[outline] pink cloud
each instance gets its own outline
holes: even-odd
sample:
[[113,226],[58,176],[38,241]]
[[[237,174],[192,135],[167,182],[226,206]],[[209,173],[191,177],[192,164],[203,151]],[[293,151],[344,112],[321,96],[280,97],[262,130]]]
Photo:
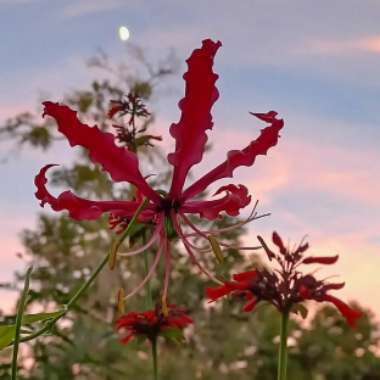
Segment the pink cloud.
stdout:
[[[320,191],[368,206],[378,206],[378,196],[380,189],[380,178],[377,174],[380,170],[380,163],[377,152],[349,149],[342,146],[315,144],[305,140],[297,139],[281,138],[277,147],[271,149],[265,157],[259,157],[253,167],[249,168],[243,167],[235,171],[235,179],[228,179],[223,182],[240,182],[248,185],[254,196],[264,201],[270,201],[277,192],[290,192],[295,189],[306,191]],[[219,127],[210,132],[208,136],[213,149],[205,154],[204,160],[194,168],[194,177],[201,175],[226,158],[227,151],[244,147],[259,134],[259,127],[251,134],[248,129],[234,130]],[[155,129],[157,133],[163,135],[163,142],[159,144],[165,153],[170,152],[174,149],[173,140],[168,132],[170,121],[160,119]],[[254,120],[253,126],[258,125]]]
[[0,121],[5,120],[18,114],[22,112],[24,112],[30,110],[30,104],[24,103],[13,103],[15,104],[5,105],[1,105],[0,103]]
[[380,54],[380,35],[374,35],[376,36],[371,36],[359,38],[340,40],[323,40],[315,41],[311,43],[311,51],[320,54],[328,54],[337,55],[341,54],[354,53],[360,51],[362,52]]
[[3,281],[12,279],[14,271],[21,269],[25,266],[25,263],[16,256],[16,253],[23,252],[24,249],[19,239],[15,236],[16,237],[11,237],[7,238],[2,236],[2,246],[0,278],[0,282]]
[[369,206],[378,206],[378,196],[380,188],[380,179],[377,174],[380,170],[380,163],[378,156],[375,152],[350,150],[340,147],[326,145],[322,146],[303,141],[298,141],[292,140],[285,148],[284,155],[284,159],[290,160],[292,169],[291,173],[293,177],[291,182],[296,184],[302,188],[309,190],[318,190],[341,196],[351,200],[359,202]]

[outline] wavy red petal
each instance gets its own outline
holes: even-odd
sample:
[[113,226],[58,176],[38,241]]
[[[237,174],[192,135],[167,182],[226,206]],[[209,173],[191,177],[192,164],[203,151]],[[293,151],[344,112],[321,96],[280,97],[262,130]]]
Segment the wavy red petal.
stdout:
[[97,220],[104,212],[114,212],[129,217],[133,216],[139,204],[138,202],[120,201],[91,201],[78,197],[69,191],[66,191],[60,194],[57,198],[50,194],[45,186],[47,182],[46,175],[47,170],[55,165],[47,165],[41,169],[39,173],[35,178],[35,184],[37,188],[35,195],[41,202],[41,206],[47,203],[51,206],[54,211],[58,211],[67,210],[72,218],[76,220]]
[[220,216],[220,213],[224,211],[231,216],[235,216],[239,215],[240,209],[245,207],[251,202],[251,197],[248,193],[248,189],[242,185],[237,186],[231,184],[226,186],[221,187],[214,195],[226,192],[226,195],[222,198],[216,200],[206,201],[198,201],[186,202],[181,208],[181,212],[190,213],[199,213],[200,216],[210,220],[213,220]]
[[159,195],[147,184],[139,169],[138,159],[135,153],[129,151],[125,148],[116,145],[112,134],[101,131],[97,126],[91,127],[80,122],[77,117],[77,113],[66,106],[51,102],[44,102],[44,111],[43,116],[47,115],[53,117],[56,121],[58,126],[58,130],[67,138],[71,146],[81,146],[85,148],[89,151],[89,156],[94,163],[99,163],[111,176],[114,181],[126,181],[136,186],[148,197],[157,203],[160,199]]
[[200,193],[208,187],[212,183],[223,178],[232,177],[235,169],[241,166],[252,166],[259,155],[266,155],[269,149],[277,144],[279,136],[279,132],[283,127],[284,123],[282,119],[276,119],[277,112],[271,111],[265,114],[252,114],[255,116],[271,125],[261,130],[261,134],[257,139],[252,141],[248,146],[241,150],[233,150],[228,152],[226,160],[198,180],[183,192],[183,198],[186,199],[194,196]]
[[347,322],[351,327],[355,327],[358,320],[362,315],[362,312],[359,311],[351,308],[346,303],[335,297],[330,295],[326,295],[323,297],[323,301],[326,301],[331,303],[335,305],[335,306],[345,318]]
[[181,111],[181,116],[179,122],[171,125],[170,130],[171,135],[176,140],[175,152],[168,155],[168,160],[174,167],[173,179],[170,192],[171,196],[176,197],[180,196],[188,172],[193,165],[201,161],[207,138],[206,130],[211,129],[213,125],[212,118],[210,111],[214,103],[217,99],[219,95],[215,83],[218,77],[212,70],[214,57],[221,44],[218,40],[218,43],[209,39],[202,41],[202,48],[194,50],[187,62],[188,66],[188,70],[183,77],[186,83],[185,96],[178,104]]
[[313,264],[318,263],[316,264],[330,265],[336,263],[339,257],[339,255],[335,255],[337,256],[323,257],[318,257],[310,256],[305,258],[302,262],[304,264]]

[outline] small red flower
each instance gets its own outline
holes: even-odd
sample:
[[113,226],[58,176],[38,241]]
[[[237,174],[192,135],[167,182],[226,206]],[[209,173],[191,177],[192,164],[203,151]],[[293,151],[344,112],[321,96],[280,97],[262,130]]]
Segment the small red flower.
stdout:
[[244,311],[252,311],[258,302],[263,301],[271,302],[280,312],[290,311],[293,306],[306,300],[313,300],[319,302],[330,302],[338,309],[345,318],[350,326],[354,327],[357,320],[361,317],[362,313],[349,307],[346,303],[334,297],[327,292],[340,289],[344,286],[344,283],[329,283],[323,280],[318,280],[311,274],[304,274],[297,269],[302,264],[311,264],[315,263],[327,265],[333,264],[338,260],[338,256],[326,257],[317,257],[309,256],[304,258],[303,253],[309,248],[308,244],[301,243],[294,251],[290,251],[284,244],[280,236],[274,231],[272,239],[273,243],[277,246],[279,254],[274,253],[260,236],[258,237],[270,261],[275,260],[278,265],[274,270],[262,269],[236,274],[233,277],[233,281],[226,282],[221,286],[214,288],[207,288],[206,293],[211,302],[230,294],[241,294],[245,296],[246,300]]
[[[214,57],[221,44],[208,39],[202,42],[202,48],[194,50],[187,62],[188,70],[184,75],[186,86],[184,98],[178,103],[181,113],[180,121],[171,125],[170,133],[175,140],[175,152],[168,154],[168,161],[173,167],[172,184],[167,194],[152,188],[147,181],[147,177],[140,172],[138,157],[133,151],[116,144],[114,135],[82,123],[78,120],[76,112],[66,106],[50,102],[44,102],[44,114],[52,117],[56,120],[59,130],[68,140],[71,146],[80,146],[86,148],[92,161],[101,165],[116,182],[127,182],[134,185],[138,190],[136,199],[132,201],[122,200],[98,201],[86,200],[66,191],[56,197],[49,193],[46,187],[46,172],[52,165],[44,166],[34,180],[37,187],[36,197],[41,201],[42,207],[46,202],[56,211],[67,210],[72,218],[78,220],[95,220],[105,213],[111,215],[110,226],[124,228],[140,204],[143,196],[150,201],[138,218],[140,222],[154,225],[155,229],[147,244],[129,253],[129,256],[139,254],[157,243],[158,249],[151,268],[147,276],[140,285],[127,296],[135,294],[153,275],[162,255],[165,260],[165,275],[163,296],[165,300],[170,275],[171,255],[168,239],[174,234],[180,238],[193,263],[204,273],[213,277],[199,262],[195,254],[197,248],[189,237],[207,238],[211,233],[199,231],[188,218],[187,214],[198,214],[202,218],[213,220],[217,218],[224,212],[231,216],[239,215],[240,210],[248,205],[252,199],[244,185],[228,185],[220,187],[214,195],[220,195],[217,199],[203,201],[199,199],[199,195],[217,180],[234,176],[233,172],[240,166],[252,166],[259,155],[266,155],[269,149],[277,144],[280,132],[284,124],[274,111],[252,114],[269,126],[261,130],[258,139],[251,141],[243,150],[232,150],[227,153],[227,159],[189,186],[184,185],[191,168],[201,161],[208,138],[206,131],[213,128],[211,109],[219,94],[215,84],[218,77],[212,70]],[[118,112],[130,112],[128,104],[117,101],[112,104],[110,116],[114,116]],[[182,226],[192,230],[192,234],[186,234]],[[212,231],[220,235],[223,231]]]
[[156,309],[143,312],[131,312],[121,317],[116,323],[117,330],[128,333],[120,339],[123,344],[128,344],[134,337],[141,336],[146,338],[152,342],[156,340],[158,336],[163,335],[169,330],[174,329],[181,330],[185,329],[188,325],[192,324],[193,320],[186,314],[185,310],[174,305],[168,305],[168,311],[167,315],[164,314],[161,308],[157,307]]

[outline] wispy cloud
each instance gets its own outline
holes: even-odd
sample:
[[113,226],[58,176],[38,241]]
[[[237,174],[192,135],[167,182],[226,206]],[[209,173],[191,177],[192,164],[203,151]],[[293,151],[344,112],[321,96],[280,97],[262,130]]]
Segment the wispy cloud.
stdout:
[[37,2],[40,0],[0,0],[0,6],[3,5],[16,5],[27,4],[35,2]]
[[65,6],[63,10],[64,17],[77,17],[89,14],[96,13],[104,11],[109,11],[114,10],[123,6],[125,6],[126,2],[122,0],[78,0],[70,4]]

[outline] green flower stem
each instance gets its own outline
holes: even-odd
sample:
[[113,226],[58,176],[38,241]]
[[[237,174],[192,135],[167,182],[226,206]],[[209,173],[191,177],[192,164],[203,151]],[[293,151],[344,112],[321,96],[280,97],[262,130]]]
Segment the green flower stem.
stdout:
[[66,309],[69,310],[77,301],[89,287],[94,281],[98,275],[104,267],[104,266],[108,263],[110,254],[111,253],[107,254],[96,268],[89,278],[77,291],[68,302],[66,305]]
[[22,323],[23,316],[27,300],[29,289],[30,277],[32,270],[31,266],[27,271],[25,279],[23,291],[21,295],[21,299],[20,299],[16,317],[15,328],[15,337],[13,343],[13,349],[11,369],[11,380],[17,380],[17,361],[20,339],[20,335]]
[[[69,310],[73,307],[78,300],[92,284],[95,280],[99,274],[109,261],[112,251],[105,256],[88,279],[74,294],[65,306],[65,309],[58,315],[54,318],[47,322],[46,325],[39,330],[31,334],[21,338],[16,336],[13,343],[15,345],[16,339],[20,342],[24,342],[29,341],[37,337],[42,335],[50,330],[55,324],[59,320],[66,315]],[[126,229],[121,238],[119,239],[118,244],[120,246],[122,242],[128,235],[135,225],[138,217],[143,210],[146,206],[148,202],[145,197],[137,209]]]
[[280,343],[278,359],[278,367],[277,380],[287,380],[287,344],[288,332],[289,312],[285,311],[281,313],[281,322],[280,339]]
[[154,380],[158,380],[158,364],[157,345],[157,337],[151,341],[152,347],[152,353],[153,371],[153,378]]

